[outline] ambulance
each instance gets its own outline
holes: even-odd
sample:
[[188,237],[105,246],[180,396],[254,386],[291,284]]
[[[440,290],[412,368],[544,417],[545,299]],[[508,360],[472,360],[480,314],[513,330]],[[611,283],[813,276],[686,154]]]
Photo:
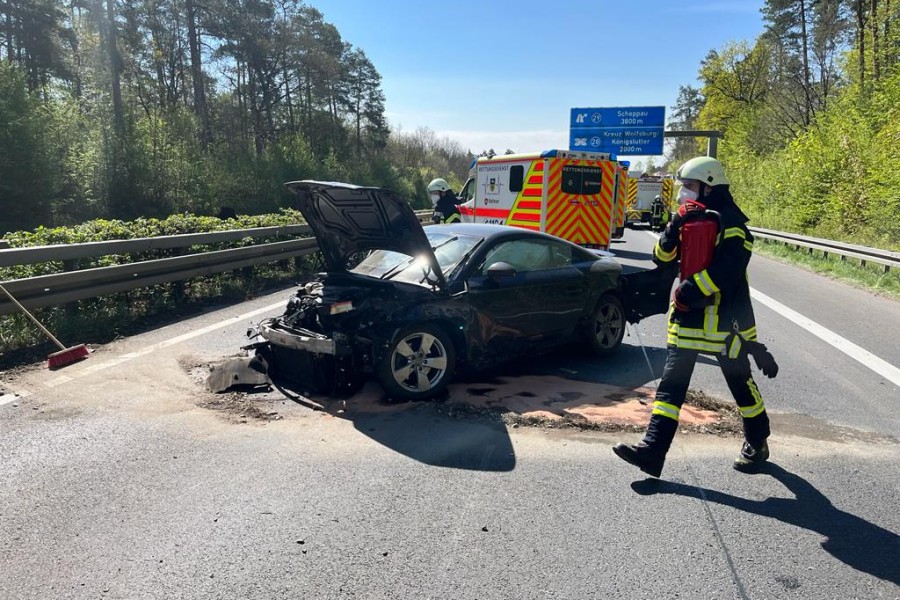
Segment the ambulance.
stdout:
[[608,249],[616,231],[620,204],[624,215],[624,184],[619,183],[622,171],[614,156],[608,153],[556,150],[550,150],[540,153],[514,154],[478,158],[473,163],[468,180],[459,195],[465,202],[459,206],[463,222],[504,224],[548,233],[586,247]]
[[627,223],[649,223],[651,219],[652,205],[656,196],[660,196],[666,211],[670,210],[671,206],[673,190],[673,178],[666,176],[655,176],[643,174],[638,177],[628,177],[627,194]]
[[621,239],[624,235],[626,221],[627,207],[627,198],[628,174],[629,161],[619,161],[617,173],[617,188],[616,192],[617,202],[616,219],[614,231],[612,235],[612,239]]

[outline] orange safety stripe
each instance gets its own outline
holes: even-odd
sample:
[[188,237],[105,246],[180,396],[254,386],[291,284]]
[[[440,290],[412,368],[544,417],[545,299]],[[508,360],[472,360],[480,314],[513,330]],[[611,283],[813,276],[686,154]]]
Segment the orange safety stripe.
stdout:
[[542,203],[540,199],[536,200],[526,200],[524,199],[520,202],[519,207],[526,210],[536,210],[540,211]]
[[618,228],[624,226],[625,220],[625,207],[627,199],[627,169],[619,169],[618,186],[616,194],[617,202],[616,201],[617,209],[616,227]]
[[[604,161],[571,160],[552,162],[548,183],[547,215],[545,225],[546,232],[580,244],[588,244],[608,247],[610,239],[611,210],[613,203],[613,188],[615,181],[615,163]],[[567,165],[600,167],[601,171],[601,190],[599,194],[580,196],[565,193],[559,188],[562,175],[562,167]]]
[[477,208],[477,216],[480,218],[497,218],[506,219],[509,215],[510,212],[509,209],[501,208]]
[[523,189],[518,193],[507,218],[506,225],[524,227],[529,229],[540,230],[542,204],[544,160],[539,159],[531,162],[524,179]]
[[662,197],[666,207],[668,209],[672,208],[673,196],[673,183],[674,183],[672,179],[665,179],[663,182],[663,188]]

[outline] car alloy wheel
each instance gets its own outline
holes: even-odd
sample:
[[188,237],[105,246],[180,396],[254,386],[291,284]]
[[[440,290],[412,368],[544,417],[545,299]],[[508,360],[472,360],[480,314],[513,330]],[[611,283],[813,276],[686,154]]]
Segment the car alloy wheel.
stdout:
[[454,347],[448,336],[440,327],[428,323],[402,329],[394,338],[381,360],[378,371],[379,379],[391,398],[397,400],[420,400],[433,397],[444,391],[449,383],[455,362]]
[[620,299],[612,294],[605,294],[599,300],[593,315],[590,342],[593,351],[601,356],[613,353],[620,345],[624,336],[626,321],[624,307]]

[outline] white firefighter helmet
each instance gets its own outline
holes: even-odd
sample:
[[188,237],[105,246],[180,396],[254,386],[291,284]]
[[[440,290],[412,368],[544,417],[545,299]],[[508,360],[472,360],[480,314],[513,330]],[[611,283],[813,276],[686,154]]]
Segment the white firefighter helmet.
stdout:
[[689,160],[677,170],[676,177],[680,180],[697,180],[709,186],[730,185],[721,162],[714,158],[706,156],[701,156]]
[[438,192],[442,193],[450,190],[451,188],[445,179],[441,178],[437,178],[428,183],[427,189],[429,193]]

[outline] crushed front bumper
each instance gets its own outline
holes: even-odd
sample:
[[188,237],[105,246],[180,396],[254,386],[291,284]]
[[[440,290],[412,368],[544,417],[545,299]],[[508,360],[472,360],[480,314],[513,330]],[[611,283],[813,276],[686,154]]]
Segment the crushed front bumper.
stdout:
[[250,341],[242,348],[255,352],[267,361],[269,378],[277,385],[282,385],[303,393],[323,394],[330,396],[348,396],[356,392],[362,385],[364,376],[352,347],[343,339],[336,339],[304,329],[290,330],[279,327],[276,319],[268,319],[250,328],[247,333]]

